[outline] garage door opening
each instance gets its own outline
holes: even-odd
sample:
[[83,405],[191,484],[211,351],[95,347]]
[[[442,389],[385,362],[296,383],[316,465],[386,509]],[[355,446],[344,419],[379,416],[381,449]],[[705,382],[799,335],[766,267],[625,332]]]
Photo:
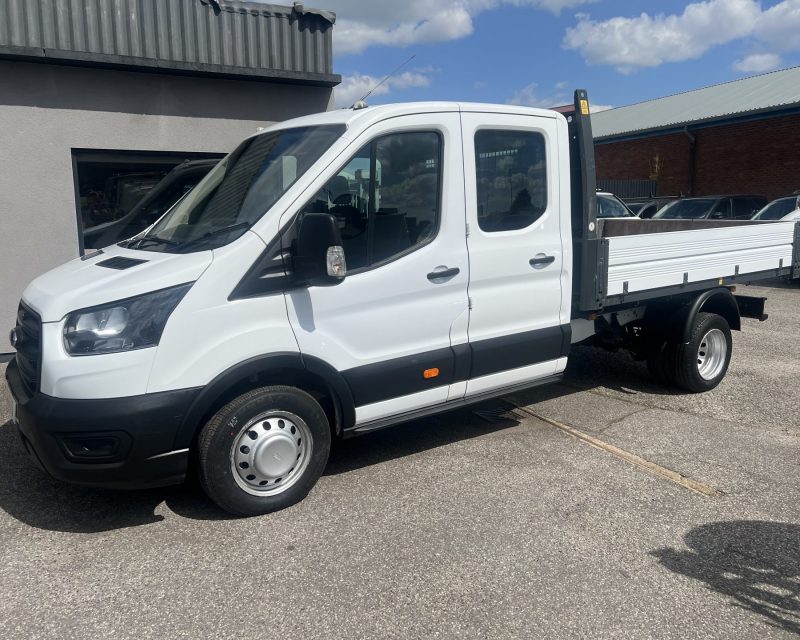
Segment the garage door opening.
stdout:
[[223,154],[203,153],[73,150],[73,169],[75,184],[80,252],[109,246],[137,234],[149,226],[197,183]]

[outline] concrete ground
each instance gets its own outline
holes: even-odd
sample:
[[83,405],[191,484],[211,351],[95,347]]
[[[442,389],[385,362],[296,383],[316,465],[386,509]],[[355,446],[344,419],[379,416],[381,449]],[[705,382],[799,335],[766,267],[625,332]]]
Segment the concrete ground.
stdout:
[[[52,482],[30,464],[8,423],[0,431],[0,638],[574,638],[788,638],[800,634],[800,324],[800,287],[749,290],[769,296],[769,322],[748,321],[735,339],[734,361],[725,382],[711,393],[691,396],[663,391],[649,381],[644,366],[623,355],[577,349],[563,384],[522,394],[505,401],[417,422],[345,443],[335,451],[327,473],[303,504],[273,515],[245,520],[228,518],[191,486],[126,494],[85,489]],[[723,493],[711,498],[629,463],[631,453]],[[531,412],[599,439],[599,449],[534,416]],[[7,420],[8,407],[0,407],[0,425]]]

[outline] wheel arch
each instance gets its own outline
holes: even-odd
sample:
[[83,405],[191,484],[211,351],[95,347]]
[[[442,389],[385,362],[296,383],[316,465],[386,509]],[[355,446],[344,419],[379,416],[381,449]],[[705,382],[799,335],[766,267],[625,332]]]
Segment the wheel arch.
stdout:
[[174,447],[179,448],[191,447],[199,431],[208,419],[222,406],[238,395],[255,388],[272,384],[280,384],[294,386],[319,397],[336,436],[355,423],[355,406],[349,387],[342,376],[332,367],[320,359],[289,352],[254,357],[237,364],[222,372],[203,388],[188,410],[176,435]]
[[692,327],[699,312],[714,313],[724,318],[732,330],[741,330],[741,320],[739,308],[734,296],[728,288],[718,287],[706,291],[697,296],[679,311],[676,319],[680,322],[675,326],[681,328],[680,339],[682,343],[687,343],[691,339]]

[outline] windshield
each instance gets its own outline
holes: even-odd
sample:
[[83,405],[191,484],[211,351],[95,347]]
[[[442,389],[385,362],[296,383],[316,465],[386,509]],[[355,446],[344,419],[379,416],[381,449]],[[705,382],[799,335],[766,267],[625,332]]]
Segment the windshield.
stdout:
[[798,198],[792,197],[772,201],[753,216],[752,220],[779,220],[796,209]]
[[634,215],[618,200],[614,196],[597,195],[597,217],[600,218],[632,217]]
[[138,249],[174,252],[190,252],[220,247],[238,238],[270,209],[292,184],[310,168],[344,131],[344,126],[337,125],[295,128],[268,132],[249,138],[216,165],[204,179],[178,204],[147,232],[128,242],[127,247]]
[[639,212],[647,203],[628,203],[627,206],[630,211],[635,214],[638,214]]
[[675,201],[666,205],[653,216],[653,219],[698,219],[705,218],[716,201],[715,199],[687,199]]

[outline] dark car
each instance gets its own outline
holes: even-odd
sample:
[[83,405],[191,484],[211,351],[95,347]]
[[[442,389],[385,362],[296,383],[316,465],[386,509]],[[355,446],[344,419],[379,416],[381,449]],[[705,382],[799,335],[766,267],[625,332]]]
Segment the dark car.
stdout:
[[597,202],[597,218],[610,218],[635,217],[635,214],[616,196],[610,193],[604,192],[599,192],[596,194]]
[[193,161],[186,161],[175,167],[161,180],[146,192],[145,196],[126,214],[120,219],[84,229],[84,249],[102,248],[136,235],[151,225],[201,180],[220,161],[216,159],[204,159]]
[[625,201],[625,203],[632,212],[642,219],[647,219],[651,218],[662,208],[671,202],[675,201],[677,197],[663,197],[659,198],[654,198],[646,200],[632,201]]
[[752,220],[773,221],[780,220],[800,207],[800,196],[796,195],[775,199],[753,215]]
[[669,203],[654,215],[652,219],[703,219],[726,220],[743,220],[750,219],[756,212],[767,204],[767,198],[762,196],[740,195],[733,196],[715,196],[684,198]]

